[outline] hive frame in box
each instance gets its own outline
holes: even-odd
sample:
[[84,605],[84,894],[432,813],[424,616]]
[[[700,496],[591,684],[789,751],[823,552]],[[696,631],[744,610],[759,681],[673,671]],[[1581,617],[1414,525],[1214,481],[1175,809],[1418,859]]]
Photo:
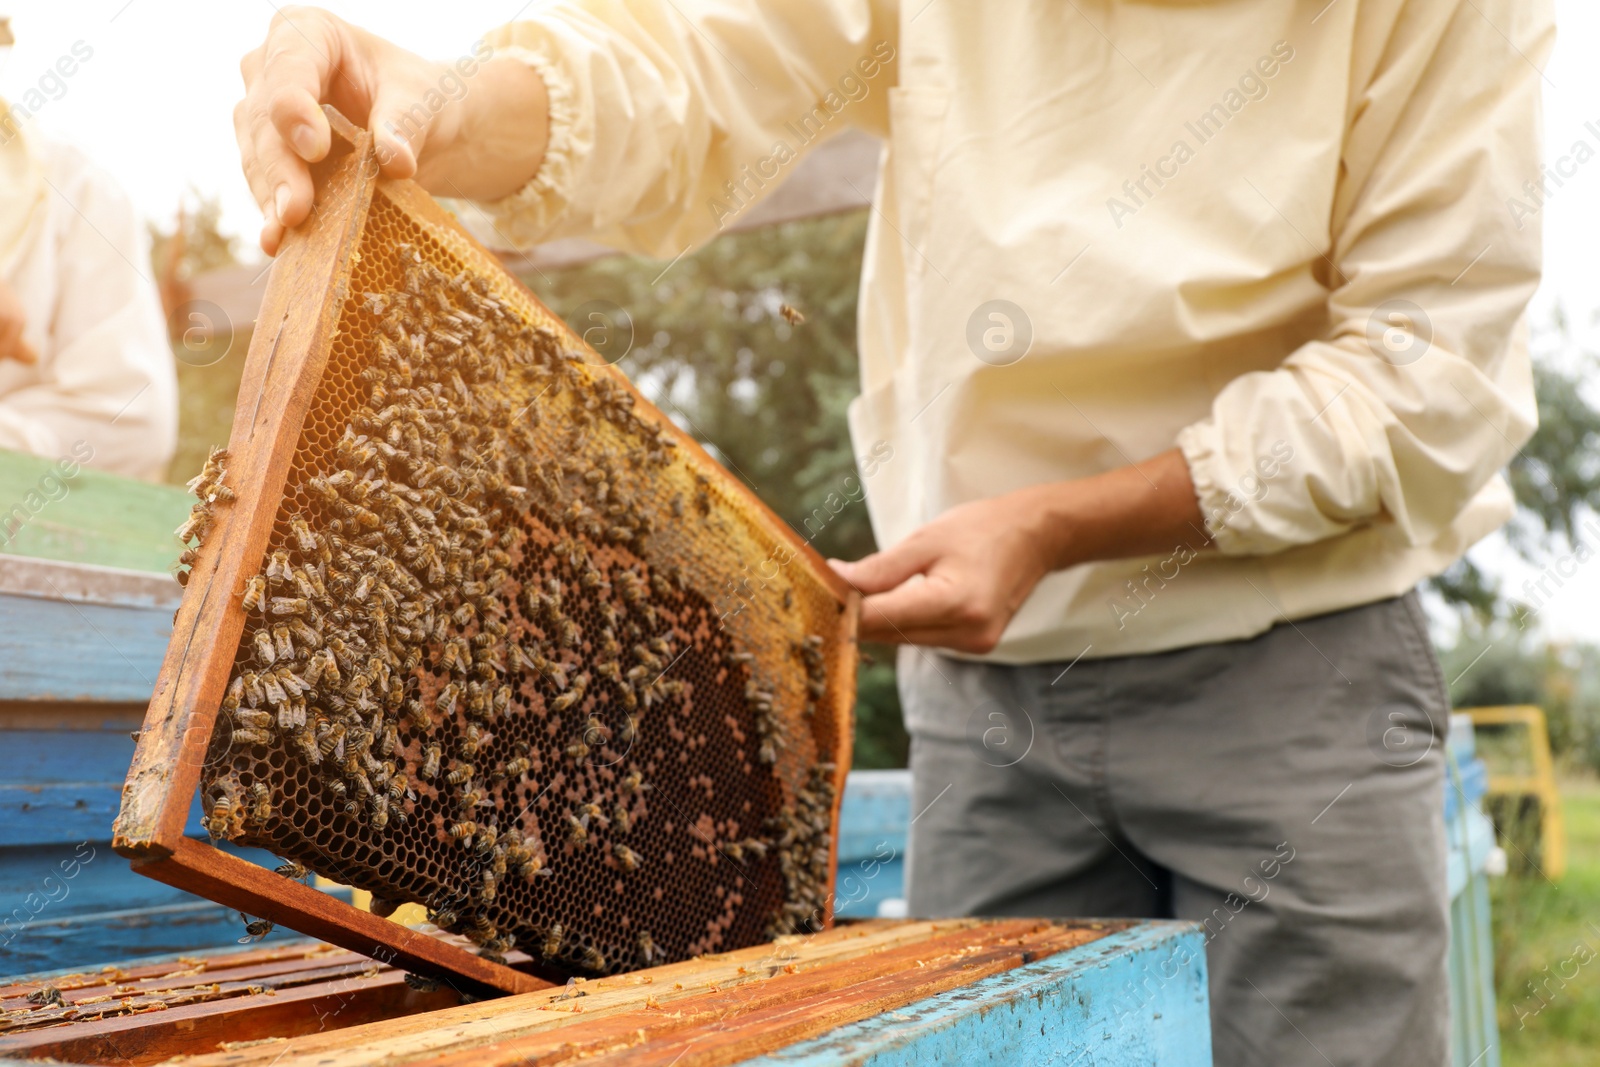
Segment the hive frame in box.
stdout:
[[[378,178],[371,136],[329,108],[335,148],[313,171],[318,195],[311,218],[289,235],[272,270],[244,371],[231,435],[228,480],[237,502],[218,509],[214,528],[196,558],[127,779],[112,844],[140,873],[246,913],[417,973],[445,979],[472,993],[531,991],[551,984],[451,943],[373,915],[182,833],[199,786],[233,659],[207,650],[238,648],[246,623],[241,597],[246,578],[256,572],[270,540],[299,433],[272,433],[268,427],[300,427],[317,391],[347,297],[354,255],[373,196],[383,196],[409,216],[455,231],[489,271],[495,259],[458,229],[445,211],[415,184]],[[767,538],[800,556],[841,607],[840,632],[828,666],[833,678],[854,679],[854,629],[858,598],[792,530],[729,477],[719,490],[737,496]],[[832,686],[829,712],[837,727],[831,758],[836,770],[831,820],[834,841],[849,754],[854,684]],[[716,469],[714,460],[659,414],[660,424],[703,469]],[[835,851],[830,861],[823,925],[831,925]],[[647,406],[620,372],[606,366],[605,372]],[[586,345],[568,330],[562,341],[582,352]]]

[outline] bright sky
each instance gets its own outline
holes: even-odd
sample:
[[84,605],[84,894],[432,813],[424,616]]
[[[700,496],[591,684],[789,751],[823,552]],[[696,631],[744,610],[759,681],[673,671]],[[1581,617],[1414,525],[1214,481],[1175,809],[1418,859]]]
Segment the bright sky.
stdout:
[[[18,45],[0,67],[0,94],[15,102],[81,40],[93,53],[63,85],[45,85],[55,95],[32,120],[40,130],[73,142],[117,175],[146,215],[165,223],[189,188],[223,200],[225,227],[246,236],[241,246],[252,251],[260,219],[238,169],[231,124],[232,107],[241,94],[238,59],[262,39],[275,7],[270,3],[185,0],[0,1],[0,13],[10,13]],[[1559,301],[1590,347],[1600,350],[1600,262],[1594,247],[1600,235],[1600,161],[1599,157],[1578,168],[1542,211],[1547,259],[1544,284],[1534,303],[1536,321]],[[1546,157],[1553,164],[1581,139],[1600,152],[1600,7],[1591,0],[1556,0],[1561,36],[1546,73],[1545,122]],[[448,5],[336,0],[325,6],[417,52],[442,57],[463,54],[484,30],[515,17],[526,5],[523,0],[453,0]],[[1600,531],[1588,538],[1597,550],[1595,563],[1577,567],[1558,589],[1549,578],[1545,588],[1553,593],[1541,611],[1548,632],[1600,641],[1600,537]],[[1540,574],[1491,541],[1475,551],[1478,559],[1508,577],[1511,590]]]

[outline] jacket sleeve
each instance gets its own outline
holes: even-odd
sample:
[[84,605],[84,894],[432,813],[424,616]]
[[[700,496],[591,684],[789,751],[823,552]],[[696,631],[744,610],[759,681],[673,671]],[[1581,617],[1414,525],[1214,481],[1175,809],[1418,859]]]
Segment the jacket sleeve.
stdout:
[[[1178,435],[1211,535],[1224,554],[1265,554],[1332,537],[1359,525],[1390,522],[1409,545],[1436,540],[1532,434],[1537,420],[1522,313],[1539,280],[1539,223],[1505,198],[1539,177],[1540,69],[1554,39],[1546,0],[1458,0],[1434,5],[1383,1],[1369,7],[1387,11],[1380,31],[1369,22],[1358,39],[1339,184],[1335,195],[1327,267],[1328,332],[1289,355],[1277,369],[1239,376],[1220,391],[1208,416]],[[1265,466],[1279,473],[1265,484],[1256,472]]]
[[630,251],[670,258],[709,238],[782,180],[809,147],[848,125],[884,132],[888,91],[896,76],[895,0],[579,0],[568,0],[496,30],[485,39],[497,54],[518,56],[542,73],[550,96],[550,139],[544,163],[528,186],[499,202],[464,206],[460,219],[490,245],[519,248],[559,237],[584,236]]
[[151,273],[148,238],[138,213],[110,177],[74,152],[52,148],[45,170],[52,187],[47,194],[55,227],[55,306],[28,310],[48,321],[37,381],[0,397],[0,446],[54,457],[83,452],[73,446],[81,441],[92,453],[88,466],[149,480],[161,480],[176,448],[177,396],[174,362]]

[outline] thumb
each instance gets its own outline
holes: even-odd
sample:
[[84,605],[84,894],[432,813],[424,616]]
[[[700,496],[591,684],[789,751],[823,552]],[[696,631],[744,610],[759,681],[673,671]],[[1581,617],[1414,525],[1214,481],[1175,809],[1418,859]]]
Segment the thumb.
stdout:
[[374,137],[374,149],[381,171],[385,176],[402,179],[414,177],[434,116],[431,111],[396,82],[391,81],[380,85],[369,116],[368,127]]
[[924,572],[937,558],[937,554],[921,538],[911,538],[887,550],[870,555],[858,561],[850,562],[830,559],[829,563],[835,571],[861,593],[870,595],[894,589],[911,578]]

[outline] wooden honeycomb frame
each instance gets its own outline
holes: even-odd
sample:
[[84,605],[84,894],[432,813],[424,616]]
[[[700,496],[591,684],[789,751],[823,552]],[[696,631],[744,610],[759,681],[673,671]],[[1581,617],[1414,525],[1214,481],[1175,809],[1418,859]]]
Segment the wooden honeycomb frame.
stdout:
[[[247,623],[242,597],[248,578],[259,572],[275,531],[302,433],[339,337],[368,219],[374,211],[403,214],[528,319],[559,332],[563,346],[580,353],[590,351],[415,184],[377,178],[371,137],[330,110],[337,147],[314,171],[318,199],[311,219],[289,236],[273,268],[243,376],[230,443],[227,482],[237,499],[217,508],[215,526],[198,552],[124,790],[113,846],[141,873],[247,913],[418,973],[442,977],[473,991],[519,992],[545,986],[544,980],[356,908],[182,834],[212,748],[218,713]],[[677,480],[685,493],[711,493],[710,510],[681,521],[704,523],[699,541],[715,536],[717,569],[699,580],[741,582],[740,610],[722,620],[740,634],[741,647],[763,649],[770,660],[808,631],[825,633],[826,692],[815,700],[807,736],[780,758],[773,771],[791,797],[811,767],[832,763],[831,840],[837,839],[838,806],[848,765],[854,695],[856,596],[806,543],[634,390],[623,375],[595,358],[586,373],[605,376],[633,397],[635,414],[676,439],[675,461],[658,477]],[[777,560],[777,579],[789,592],[754,593],[748,575],[730,573],[741,557],[761,587],[773,579],[764,566]],[[829,860],[826,910],[819,922],[830,925],[833,863]],[[803,675],[791,683],[803,691]]]

